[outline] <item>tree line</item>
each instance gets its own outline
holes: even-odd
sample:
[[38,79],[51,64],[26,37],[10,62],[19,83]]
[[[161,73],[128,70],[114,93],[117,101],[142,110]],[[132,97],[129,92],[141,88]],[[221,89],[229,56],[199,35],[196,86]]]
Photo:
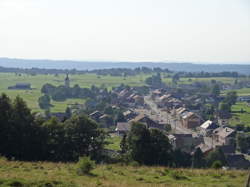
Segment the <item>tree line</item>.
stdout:
[[98,124],[84,115],[74,115],[70,118],[62,122],[59,121],[55,118],[46,119],[38,116],[31,111],[21,97],[17,97],[12,101],[7,95],[3,94],[0,97],[0,154],[10,159],[25,160],[34,161],[38,160],[57,161],[77,161],[79,156],[87,155],[96,160],[100,159],[99,157],[99,153],[103,149],[105,137],[105,132],[99,128]]

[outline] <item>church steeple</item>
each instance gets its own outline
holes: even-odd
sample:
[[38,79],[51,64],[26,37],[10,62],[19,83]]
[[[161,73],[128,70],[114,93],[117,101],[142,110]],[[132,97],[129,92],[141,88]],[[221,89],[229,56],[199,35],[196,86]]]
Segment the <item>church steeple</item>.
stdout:
[[70,82],[68,74],[68,72],[65,79],[65,87],[69,87],[68,88],[70,87]]

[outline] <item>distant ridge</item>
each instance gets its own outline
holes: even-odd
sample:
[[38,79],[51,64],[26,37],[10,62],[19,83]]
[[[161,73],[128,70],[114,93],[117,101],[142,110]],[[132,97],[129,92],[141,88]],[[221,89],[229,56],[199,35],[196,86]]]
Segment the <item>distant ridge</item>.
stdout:
[[127,68],[146,67],[153,68],[155,67],[166,68],[173,71],[197,72],[203,71],[206,72],[221,72],[226,71],[233,72],[237,72],[241,74],[245,74],[250,75],[250,64],[200,64],[188,63],[182,62],[184,63],[168,62],[169,63],[163,62],[119,62],[97,61],[84,61],[62,60],[40,60],[20,59],[4,58],[0,58],[0,66],[4,67],[23,68],[28,68],[28,69],[32,68],[53,69],[66,69],[89,70],[99,69],[120,68]]

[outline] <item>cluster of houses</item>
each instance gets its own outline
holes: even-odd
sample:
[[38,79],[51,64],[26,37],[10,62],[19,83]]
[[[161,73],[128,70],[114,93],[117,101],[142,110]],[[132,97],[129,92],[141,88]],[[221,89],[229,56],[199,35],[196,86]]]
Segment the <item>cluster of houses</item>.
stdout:
[[[227,122],[222,119],[216,122],[210,120],[204,121],[199,114],[193,111],[188,110],[185,105],[180,98],[176,98],[171,94],[164,93],[164,95],[161,90],[156,90],[152,92],[152,99],[154,100],[158,107],[167,112],[173,120],[184,128],[191,130],[196,133],[180,134],[175,133],[171,134],[166,133],[174,149],[179,149],[188,153],[193,154],[196,148],[200,148],[204,155],[205,155],[219,147],[220,147],[226,157],[226,159],[230,168],[239,169],[245,169],[250,168],[250,162],[246,160],[243,154],[236,154],[236,134],[237,132],[233,129],[227,126]],[[164,131],[164,125],[154,121],[149,116],[140,114],[136,116],[136,114],[131,111],[127,111],[123,115],[130,116],[126,122],[117,123],[116,130],[119,135],[126,133],[131,129],[132,122],[140,122],[145,124],[149,128],[157,128]]]
[[112,103],[118,106],[124,106],[130,108],[132,108],[140,106],[144,106],[144,97],[138,94],[136,88],[128,88],[120,89],[116,88],[118,89],[113,90],[113,93],[117,95],[117,97],[113,99]]
[[[125,122],[118,122],[115,129],[118,135],[122,135],[128,133],[130,131],[131,127],[134,122],[139,122],[145,124],[147,128],[154,128],[162,130],[164,130],[164,124],[159,123],[152,119],[147,115],[143,114],[139,114],[132,118],[127,118],[127,121]],[[126,111],[125,113],[127,113]]]

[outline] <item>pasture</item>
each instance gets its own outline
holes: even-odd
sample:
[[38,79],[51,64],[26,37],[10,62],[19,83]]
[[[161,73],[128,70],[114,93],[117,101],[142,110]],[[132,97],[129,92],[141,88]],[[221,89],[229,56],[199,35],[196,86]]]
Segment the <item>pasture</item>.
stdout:
[[231,170],[226,171],[222,170],[204,169],[177,169],[162,167],[150,167],[134,165],[135,166],[107,165],[97,165],[90,175],[85,175],[81,176],[77,175],[76,164],[74,163],[61,163],[39,162],[30,162],[8,161],[3,158],[0,158],[0,186],[18,186],[29,187],[33,186],[68,187],[79,187],[83,186],[94,187],[98,186],[109,187],[123,187],[134,186],[141,187],[168,186],[172,187],[183,186],[212,187],[221,186],[230,187],[245,186],[249,171]]
[[[21,74],[21,76],[17,75],[14,73],[0,73],[0,93],[5,93],[12,98],[16,97],[18,95],[24,99],[27,103],[30,108],[34,111],[41,111],[38,105],[38,99],[41,95],[41,88],[45,83],[49,83],[56,86],[64,85],[64,81],[65,75],[60,73],[58,76],[52,75],[41,75],[39,74],[34,76],[26,74]],[[73,87],[76,83],[81,87],[90,87],[93,85],[100,86],[102,85],[110,89],[114,86],[118,86],[122,83],[132,86],[139,86],[144,85],[144,81],[147,75],[139,75],[131,77],[127,77],[125,78],[120,76],[116,77],[112,76],[98,76],[94,74],[84,74],[80,75],[70,75],[70,83]],[[85,101],[82,99],[69,99],[64,102],[58,102],[52,101],[51,105],[55,106],[51,108],[51,112],[64,112],[68,104],[80,103],[81,104]],[[30,83],[33,90],[8,90],[8,86],[13,86],[17,83]]]
[[244,102],[237,102],[236,104],[232,106],[232,113],[233,115],[231,119],[230,120],[230,124],[233,125],[242,124],[246,126],[250,126],[250,106],[249,106]]
[[[32,110],[32,111],[37,112],[42,111],[38,105],[38,98],[42,95],[40,90],[44,84],[49,83],[56,86],[64,85],[65,74],[60,74],[57,76],[51,74],[49,75],[44,75],[40,74],[34,75],[24,74],[18,75],[14,73],[0,73],[0,93],[5,93],[12,98],[16,97],[18,95],[24,99]],[[104,86],[110,89],[123,83],[124,84],[132,86],[141,86],[145,85],[145,79],[152,75],[148,74],[139,74],[135,76],[129,76],[125,77],[119,76],[99,76],[95,74],[83,74],[79,75],[78,74],[74,75],[70,75],[70,85],[73,86],[77,84],[81,87],[91,87],[92,85],[99,86]],[[235,80],[234,78],[218,77],[211,77],[209,78],[180,78],[179,84],[190,84],[196,81],[207,82],[213,80],[220,81],[226,83],[231,83]],[[80,104],[84,103],[84,99],[69,99],[63,102],[58,102],[52,101],[51,103],[54,107],[51,108],[51,112],[64,112],[67,106],[71,104],[79,103]],[[8,90],[8,86],[13,86],[17,83],[30,83],[33,90]],[[250,88],[245,88],[240,90],[236,90],[238,93],[238,95],[250,95]],[[170,85],[172,80],[169,76],[169,74],[162,74],[162,81]]]

